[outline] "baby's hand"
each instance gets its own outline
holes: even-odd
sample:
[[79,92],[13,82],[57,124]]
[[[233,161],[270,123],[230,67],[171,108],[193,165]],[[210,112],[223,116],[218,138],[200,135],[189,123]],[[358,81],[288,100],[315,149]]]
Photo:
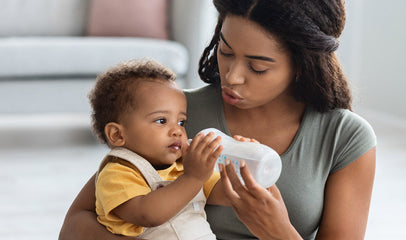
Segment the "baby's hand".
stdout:
[[256,139],[244,137],[239,135],[235,135],[232,137],[236,140],[243,142],[251,142],[258,143],[260,142],[256,140]]
[[214,133],[211,132],[205,136],[203,133],[199,133],[192,141],[186,151],[183,155],[184,175],[190,176],[200,180],[203,184],[206,180],[207,181],[212,174],[216,161],[224,147],[220,145],[221,141],[221,137],[216,137],[214,140]]

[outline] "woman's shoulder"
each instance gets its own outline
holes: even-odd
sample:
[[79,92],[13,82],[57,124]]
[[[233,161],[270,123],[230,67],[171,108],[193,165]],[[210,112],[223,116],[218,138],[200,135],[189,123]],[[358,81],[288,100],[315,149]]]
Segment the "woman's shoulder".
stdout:
[[[318,140],[312,139],[326,151],[333,153],[333,164],[331,168],[331,172],[334,172],[344,167],[359,157],[373,147],[376,146],[376,136],[372,127],[368,122],[368,121],[356,113],[346,109],[336,109],[325,112],[319,112],[312,110],[310,114],[312,127],[305,130],[308,137],[316,137]],[[311,141],[308,138],[307,141]]]
[[212,127],[220,129],[223,129],[224,121],[224,114],[222,108],[222,101],[220,88],[216,85],[207,85],[197,89],[187,90],[183,90],[187,98],[187,120],[186,129],[189,136],[194,136],[201,130],[205,128]]
[[308,110],[312,120],[313,121],[320,123],[324,123],[329,125],[332,126],[332,124],[337,126],[345,126],[347,127],[351,125],[351,126],[371,128],[372,129],[371,125],[362,117],[356,113],[347,109],[335,109],[324,112],[319,112],[311,108]]
[[183,90],[186,96],[188,101],[200,100],[204,100],[216,95],[217,93],[218,95],[218,88],[216,85],[212,84],[210,85],[206,85],[198,88],[192,89],[185,89]]
[[325,112],[319,112],[311,108],[307,111],[306,123],[303,130],[308,135],[317,136],[324,139],[338,143],[342,142],[342,145],[351,140],[366,141],[372,144],[372,145],[376,143],[376,138],[374,130],[367,120],[356,113],[347,109],[336,109]]
[[207,85],[196,89],[184,90],[187,100],[187,106],[188,116],[193,118],[196,116],[201,117],[205,117],[206,114],[218,114],[218,107],[221,106],[221,101],[220,89],[215,85]]

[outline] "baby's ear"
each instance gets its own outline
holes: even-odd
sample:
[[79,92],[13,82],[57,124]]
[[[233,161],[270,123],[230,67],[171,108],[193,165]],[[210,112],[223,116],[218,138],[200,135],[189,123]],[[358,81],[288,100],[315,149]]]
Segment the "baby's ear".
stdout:
[[123,135],[123,129],[122,125],[119,124],[114,122],[109,122],[105,127],[105,133],[106,137],[110,144],[111,145],[115,147],[120,147],[124,145],[125,143],[125,139]]

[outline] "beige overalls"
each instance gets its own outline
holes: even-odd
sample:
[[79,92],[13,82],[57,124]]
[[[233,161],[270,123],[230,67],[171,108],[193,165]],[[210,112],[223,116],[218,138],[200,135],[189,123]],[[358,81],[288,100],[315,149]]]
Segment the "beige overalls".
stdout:
[[[202,188],[199,193],[176,215],[167,222],[157,227],[144,228],[144,232],[137,237],[144,239],[167,240],[177,239],[182,240],[215,240],[216,238],[212,232],[208,223],[206,220],[206,215],[204,209],[206,201]],[[113,148],[108,154],[108,156],[114,156],[132,163],[143,175],[152,191],[169,184],[173,181],[163,181],[157,172],[149,162],[137,154],[125,148]],[[108,157],[106,157],[100,166],[101,170],[108,161]]]

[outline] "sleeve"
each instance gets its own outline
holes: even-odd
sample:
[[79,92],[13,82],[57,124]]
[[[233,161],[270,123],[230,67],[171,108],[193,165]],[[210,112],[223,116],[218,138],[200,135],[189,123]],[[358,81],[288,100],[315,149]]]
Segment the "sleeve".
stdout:
[[147,194],[151,191],[148,185],[144,179],[141,173],[133,169],[118,163],[108,163],[99,174],[96,184],[96,196],[102,206],[105,215],[108,216],[114,208],[134,197]]
[[206,198],[207,199],[215,185],[218,181],[220,178],[220,173],[216,172],[213,172],[212,176],[210,177],[208,181],[207,180],[203,186],[203,191]]
[[376,136],[373,129],[369,123],[365,120],[356,114],[348,111],[344,115],[341,123],[338,127],[338,140],[336,139],[337,144],[338,142],[336,156],[330,173],[333,173],[345,167],[360,157],[372,148],[377,144]]

